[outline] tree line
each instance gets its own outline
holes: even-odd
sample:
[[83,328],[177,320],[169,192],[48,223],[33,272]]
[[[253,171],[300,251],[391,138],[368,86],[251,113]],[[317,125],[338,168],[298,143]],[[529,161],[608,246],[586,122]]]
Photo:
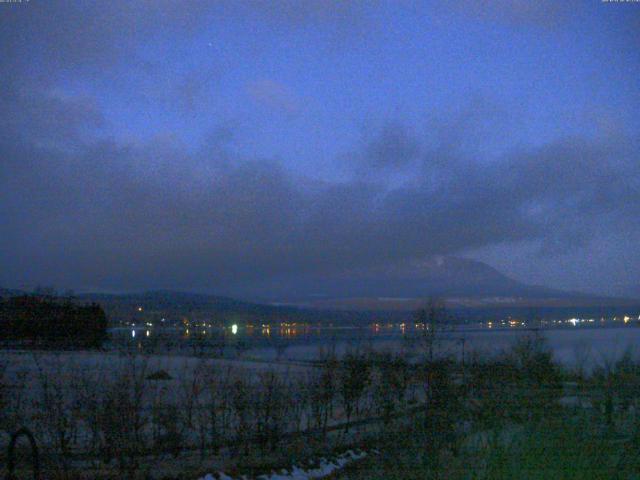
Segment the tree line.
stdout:
[[99,348],[107,338],[107,319],[102,307],[96,304],[83,305],[72,302],[71,299],[32,295],[23,295],[0,300],[0,338],[7,343],[18,343],[28,346],[48,347],[52,346],[65,347]]

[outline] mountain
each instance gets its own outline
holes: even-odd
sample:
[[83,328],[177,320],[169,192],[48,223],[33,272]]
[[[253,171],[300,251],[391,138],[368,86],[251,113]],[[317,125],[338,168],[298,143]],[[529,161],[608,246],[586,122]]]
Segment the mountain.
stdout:
[[526,284],[510,278],[487,264],[470,259],[447,256],[433,256],[419,261],[401,262],[383,267],[345,270],[335,274],[311,275],[282,278],[255,287],[252,298],[262,301],[274,301],[307,307],[379,310],[405,310],[417,307],[429,297],[446,299],[450,305],[466,307],[509,305],[555,306],[618,303],[623,300]]
[[[411,311],[423,305],[426,299],[433,297],[445,300],[451,308],[473,309],[506,308],[549,308],[622,307],[639,304],[638,300],[599,296],[526,284],[510,278],[487,264],[470,259],[448,256],[432,256],[419,261],[407,261],[376,268],[346,269],[336,273],[283,276],[245,285],[241,290],[227,292],[231,296],[222,296],[163,290],[119,294],[89,293],[77,295],[78,300],[100,303],[111,318],[123,320],[131,319],[139,307],[162,316],[177,318],[184,316],[197,317],[225,317],[240,316],[258,319],[298,319],[307,321],[333,319],[366,319],[375,311]],[[0,296],[20,294],[17,290],[0,290]]]
[[166,318],[174,322],[182,318],[188,318],[195,321],[202,320],[232,321],[277,322],[285,321],[296,322],[366,322],[371,320],[371,314],[367,312],[338,311],[330,308],[325,310],[302,308],[292,305],[275,305],[245,301],[223,296],[166,290],[155,290],[138,293],[113,294],[93,293],[81,294],[74,298],[83,302],[94,302],[100,304],[105,310],[109,319],[114,322],[125,321],[135,321],[139,318]]
[[568,295],[567,293],[543,287],[527,285],[510,278],[484,263],[468,259],[445,256],[435,256],[419,261],[397,263],[389,266],[373,268],[344,270],[333,274],[318,274],[281,278],[266,284],[258,284],[252,293],[285,301],[326,298],[380,297],[398,298],[431,297],[467,297],[510,296],[543,297]]
[[228,297],[167,290],[154,290],[145,292],[116,294],[94,293],[84,293],[76,296],[79,300],[99,303],[107,307],[116,306],[135,309],[142,305],[148,309],[174,310],[185,312],[195,309],[209,309],[221,312],[240,312],[259,311],[264,308],[268,310],[274,307],[236,300]]
[[165,317],[175,320],[183,317],[196,318],[209,318],[213,315],[217,317],[246,316],[266,319],[280,315],[287,315],[297,312],[296,307],[277,307],[238,300],[228,297],[177,291],[159,290],[145,292],[117,294],[91,293],[76,295],[77,299],[84,302],[94,302],[100,304],[105,310],[109,318],[113,320],[126,320],[144,316],[155,315],[159,317]]
[[[179,323],[184,319],[197,322],[201,320],[219,322],[242,322],[249,321],[260,324],[286,321],[293,322],[362,324],[373,320],[374,312],[328,308],[324,309],[303,308],[292,305],[274,305],[240,300],[224,296],[167,290],[154,290],[134,293],[84,293],[60,298],[82,303],[97,303],[104,309],[110,322],[115,325],[132,322],[160,321],[164,317],[170,324]],[[0,288],[0,298],[22,295],[29,295],[33,292]],[[54,289],[49,289],[48,295],[56,297]]]
[[612,295],[628,298],[640,299],[640,284],[623,284],[619,285],[611,285],[608,289],[608,293]]

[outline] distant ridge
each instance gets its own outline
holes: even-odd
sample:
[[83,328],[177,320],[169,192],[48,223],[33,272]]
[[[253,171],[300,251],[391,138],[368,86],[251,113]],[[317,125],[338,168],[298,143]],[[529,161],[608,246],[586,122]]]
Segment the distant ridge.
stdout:
[[78,300],[92,301],[109,306],[115,305],[134,308],[143,305],[148,308],[176,310],[186,312],[192,309],[206,308],[218,312],[261,313],[269,313],[280,312],[284,310],[299,310],[294,307],[280,307],[238,300],[230,297],[170,290],[152,290],[143,292],[118,294],[88,293],[77,295]]
[[[169,312],[174,315],[187,315],[191,312],[208,312],[215,315],[240,315],[271,319],[287,317],[309,320],[332,318],[370,318],[374,312],[406,312],[421,307],[428,298],[438,298],[446,301],[450,308],[469,309],[573,308],[611,308],[640,304],[640,300],[572,292],[522,283],[507,276],[487,264],[470,259],[446,256],[432,256],[419,261],[399,262],[390,266],[365,269],[346,269],[337,273],[321,275],[298,275],[256,282],[226,296],[163,289],[126,293],[82,293],[75,296],[79,301],[100,303],[111,317],[127,314],[139,306]],[[0,297],[24,294],[21,290],[0,288]]]
[[315,308],[364,309],[371,310],[407,310],[416,308],[428,298],[435,297],[447,300],[449,305],[470,308],[518,306],[547,306],[624,305],[639,302],[629,299],[562,290],[523,283],[508,277],[489,265],[470,259],[447,256],[432,256],[419,261],[406,261],[383,267],[363,269],[346,269],[340,273],[281,278],[276,282],[255,285],[252,296],[263,301],[273,301]]
[[104,307],[110,319],[118,319],[131,318],[132,313],[140,306],[146,311],[162,311],[164,315],[174,318],[185,317],[244,321],[249,320],[269,322],[291,321],[306,322],[369,322],[374,314],[366,311],[348,311],[332,308],[311,309],[293,305],[276,305],[240,300],[231,297],[169,290],[152,290],[144,292],[119,294],[87,293],[75,297],[82,301],[96,302]]
[[478,261],[462,258],[446,256],[434,256],[418,261],[406,261],[383,267],[363,269],[347,269],[337,273],[322,275],[295,276],[280,279],[276,282],[256,285],[254,289],[255,296],[266,294],[282,300],[293,300],[327,298],[384,297],[414,298],[441,297],[524,297],[539,298],[577,296],[588,296],[584,294],[525,284],[510,278],[489,265]]

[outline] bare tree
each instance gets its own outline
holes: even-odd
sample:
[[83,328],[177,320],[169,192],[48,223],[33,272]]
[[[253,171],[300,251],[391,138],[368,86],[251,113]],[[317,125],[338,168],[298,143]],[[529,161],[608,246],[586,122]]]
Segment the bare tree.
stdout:
[[43,414],[40,419],[44,434],[48,441],[47,444],[52,446],[55,450],[55,457],[65,476],[69,473],[71,447],[78,430],[80,415],[80,404],[78,396],[79,389],[75,381],[77,377],[73,373],[73,366],[67,362],[63,365],[59,358],[54,359],[48,358],[46,368],[38,356],[34,354],[33,358],[36,365],[39,383],[38,388],[39,396],[38,407]]
[[320,359],[320,367],[310,375],[308,386],[308,395],[311,411],[311,416],[315,423],[315,427],[321,430],[323,438],[326,437],[328,422],[333,410],[333,403],[336,393],[336,374],[337,360],[334,354],[330,354]]
[[349,352],[344,356],[339,364],[338,375],[338,390],[346,418],[346,426],[345,431],[348,431],[353,412],[359,415],[360,400],[371,380],[370,375],[371,366],[366,356],[358,352]]
[[147,357],[139,359],[132,355],[127,358],[127,363],[119,368],[114,378],[105,385],[104,392],[99,407],[99,417],[101,436],[101,447],[105,460],[116,458],[121,472],[131,477],[138,468],[138,458],[144,450],[143,430],[149,420],[144,411],[145,394],[147,390],[146,376],[148,361]]
[[209,372],[208,378],[208,382],[210,394],[210,402],[208,407],[209,417],[209,428],[214,448],[217,450],[221,443],[221,439],[225,439],[230,435],[234,413],[233,403],[234,395],[234,386],[236,375],[230,366],[223,371],[217,371]]
[[237,377],[232,384],[232,395],[231,404],[234,414],[234,423],[237,443],[244,446],[245,453],[248,453],[248,447],[251,434],[252,420],[252,412],[251,405],[253,396],[252,387],[244,377]]
[[448,315],[444,304],[441,300],[430,298],[427,303],[426,306],[416,311],[414,316],[416,327],[419,331],[415,339],[417,344],[427,361],[432,362],[434,358],[437,334],[441,327],[445,325],[448,319]]
[[268,447],[275,449],[277,443],[285,428],[285,415],[286,411],[285,384],[278,373],[270,370],[259,374],[259,380],[255,390],[256,395],[255,400],[256,432],[258,441],[264,451]]
[[7,363],[3,361],[0,361],[0,431],[5,430],[7,423],[8,390],[6,375],[7,367]]
[[588,366],[592,357],[592,348],[590,344],[583,340],[577,343],[574,347],[575,371],[576,374],[579,379],[583,379],[587,375]]
[[376,376],[373,392],[377,405],[377,409],[383,416],[385,424],[389,423],[392,415],[398,405],[403,405],[411,376],[411,370],[405,358],[400,355],[393,355],[389,353],[382,353],[373,356],[373,362],[375,366]]

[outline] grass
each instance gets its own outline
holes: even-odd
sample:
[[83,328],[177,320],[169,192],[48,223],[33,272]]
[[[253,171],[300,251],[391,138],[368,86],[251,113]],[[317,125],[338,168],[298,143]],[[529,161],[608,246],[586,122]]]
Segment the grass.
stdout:
[[631,462],[626,462],[629,451],[628,445],[619,441],[611,434],[599,434],[592,423],[583,419],[568,419],[561,421],[555,419],[525,430],[509,442],[484,448],[471,455],[481,467],[464,478],[483,479],[504,479],[509,478],[532,479],[595,479],[632,478],[638,466],[636,458]]
[[397,479],[497,480],[504,479],[544,480],[640,479],[640,444],[631,435],[621,436],[619,432],[603,428],[598,419],[587,414],[565,411],[560,415],[530,424],[510,429],[511,436],[490,435],[494,440],[479,445],[470,434],[461,438],[461,443],[455,455],[450,448],[430,453],[419,432],[409,429],[401,429],[389,438],[382,448],[381,454],[345,470],[337,478],[354,480]]

